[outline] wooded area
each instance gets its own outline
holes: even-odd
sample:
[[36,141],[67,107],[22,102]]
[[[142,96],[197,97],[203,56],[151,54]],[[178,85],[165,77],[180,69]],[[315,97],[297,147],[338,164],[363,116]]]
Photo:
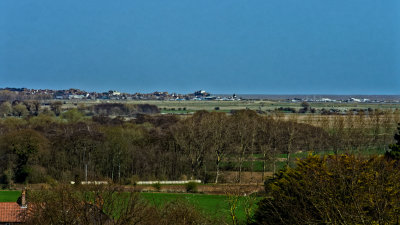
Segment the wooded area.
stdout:
[[384,152],[393,141],[393,134],[400,119],[400,114],[398,110],[349,111],[346,115],[309,115],[284,114],[278,111],[273,113],[260,115],[251,110],[237,110],[230,115],[220,112],[197,111],[194,115],[180,117],[172,115],[151,115],[138,113],[137,108],[144,112],[155,108],[151,106],[135,106],[135,119],[127,120],[122,117],[111,117],[107,114],[117,109],[129,114],[129,107],[118,105],[95,106],[95,114],[88,116],[85,108],[76,108],[63,112],[56,103],[51,106],[51,110],[43,110],[33,104],[29,110],[0,120],[0,165],[1,183],[7,186],[17,183],[65,182],[86,180],[110,180],[123,184],[133,184],[138,180],[176,180],[194,178],[209,182],[225,182],[222,171],[237,171],[235,182],[242,182],[242,171],[254,171],[256,163],[263,165],[260,172],[272,171],[277,173],[277,164],[282,162],[282,153],[286,159],[283,163],[289,164],[294,161],[294,155],[300,152],[325,153],[335,154],[347,152],[351,153],[368,154],[372,152]]

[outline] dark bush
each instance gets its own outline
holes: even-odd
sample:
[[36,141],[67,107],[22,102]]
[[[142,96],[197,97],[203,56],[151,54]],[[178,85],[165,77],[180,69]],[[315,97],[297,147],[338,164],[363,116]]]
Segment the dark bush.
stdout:
[[158,181],[157,183],[152,184],[152,186],[156,191],[160,191],[161,189],[161,185]]
[[400,169],[393,161],[389,161],[382,157],[374,157],[367,159],[358,158],[352,155],[336,155],[327,157],[312,156],[298,161],[296,168],[288,168],[278,173],[276,178],[268,181],[265,186],[268,197],[260,201],[254,217],[254,224],[397,224],[400,220],[400,191],[400,182]]
[[194,182],[187,182],[189,183],[185,184],[186,190],[188,193],[196,193],[198,189],[197,188],[198,184]]

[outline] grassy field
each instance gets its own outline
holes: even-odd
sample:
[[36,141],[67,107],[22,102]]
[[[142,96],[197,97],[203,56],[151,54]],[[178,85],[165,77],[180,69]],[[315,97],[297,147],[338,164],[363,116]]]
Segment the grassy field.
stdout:
[[21,193],[20,191],[0,191],[0,202],[13,202],[17,201],[18,197],[22,194]]
[[[161,205],[168,201],[172,201],[178,199],[187,200],[188,202],[193,204],[208,215],[215,217],[223,217],[228,220],[229,214],[229,210],[228,197],[224,195],[216,195],[194,194],[185,194],[163,193],[142,193],[141,195],[146,199],[152,204],[157,205]],[[238,206],[236,213],[237,217],[241,220],[245,220],[245,213],[244,211],[245,197],[239,197]],[[260,199],[259,197],[256,201]]]
[[[227,196],[221,195],[192,194],[158,193],[141,193],[141,196],[152,204],[157,206],[161,206],[167,202],[176,200],[181,199],[190,203],[196,206],[200,210],[209,215],[220,218],[229,219],[229,207],[228,200]],[[16,202],[21,193],[20,191],[0,191],[0,202]],[[238,206],[236,212],[239,220],[245,220],[245,216],[244,207],[245,197],[239,197]],[[259,200],[260,198],[255,199]]]

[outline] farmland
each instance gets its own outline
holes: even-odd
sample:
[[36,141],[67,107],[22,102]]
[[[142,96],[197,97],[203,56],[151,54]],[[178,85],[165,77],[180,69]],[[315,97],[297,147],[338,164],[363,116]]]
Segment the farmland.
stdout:
[[[252,100],[230,101],[176,101],[144,100],[126,100],[122,101],[112,100],[100,100],[94,101],[88,100],[84,101],[70,100],[64,100],[65,104],[63,106],[64,109],[68,109],[76,107],[79,105],[90,106],[102,103],[119,103],[136,105],[137,104],[147,104],[156,105],[161,111],[161,113],[172,114],[181,114],[192,113],[201,110],[213,111],[230,112],[233,110],[240,110],[247,109],[265,111],[272,111],[278,108],[293,108],[297,110],[301,109],[301,102],[290,102],[266,100]],[[349,103],[315,102],[313,103],[309,103],[311,107],[318,110],[325,109],[334,109],[342,111],[345,111],[353,109],[359,110],[376,109],[400,109],[400,104],[388,103]]]

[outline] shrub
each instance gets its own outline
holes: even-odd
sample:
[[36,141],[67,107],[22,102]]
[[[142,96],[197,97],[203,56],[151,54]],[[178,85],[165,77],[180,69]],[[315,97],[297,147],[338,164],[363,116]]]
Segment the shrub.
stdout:
[[188,179],[187,176],[188,175],[182,174],[180,178],[181,181],[186,181]]
[[200,224],[227,224],[223,221],[215,218],[212,218],[208,215],[204,214],[203,212],[198,209],[192,204],[186,200],[179,199],[167,203],[160,209],[158,215],[154,216],[154,220],[158,220],[153,224],[166,224],[177,225]]
[[196,193],[197,191],[197,186],[198,184],[194,182],[187,182],[189,183],[185,184],[186,190],[188,193]]
[[396,143],[392,144],[389,147],[390,149],[391,150],[385,153],[386,157],[390,158],[391,159],[399,160],[400,158],[400,122],[397,129],[399,131],[395,134],[394,138],[396,141]]
[[161,189],[161,185],[158,181],[157,183],[152,184],[152,187],[155,188],[156,191],[160,191]]
[[311,156],[297,162],[297,168],[288,168],[278,173],[276,178],[268,180],[265,187],[269,197],[262,200],[258,203],[259,207],[254,216],[255,224],[382,224],[396,224],[400,219],[400,182],[400,169],[394,161],[387,160],[383,157],[376,156],[366,159],[358,158],[352,155],[336,155],[325,157]]
[[131,185],[136,185],[137,183],[140,179],[138,175],[134,175],[130,177],[132,178],[129,179]]
[[31,167],[31,171],[28,176],[27,179],[28,182],[31,183],[42,183],[47,182],[47,178],[46,169],[43,167],[36,165],[35,165]]

